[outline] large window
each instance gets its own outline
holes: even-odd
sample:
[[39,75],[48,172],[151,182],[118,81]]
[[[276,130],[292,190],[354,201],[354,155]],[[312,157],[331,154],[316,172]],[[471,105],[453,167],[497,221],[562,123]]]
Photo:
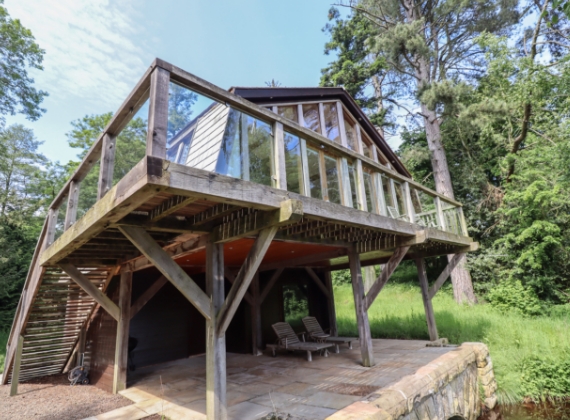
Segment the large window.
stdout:
[[222,174],[270,186],[272,185],[273,151],[273,139],[271,126],[267,123],[232,108],[229,113],[216,167],[216,172]]
[[278,106],[277,109],[277,113],[281,116],[295,122],[298,122],[297,107],[296,105],[291,105],[289,106]]
[[303,114],[304,126],[320,134],[321,132],[321,126],[319,112],[319,105],[315,103],[315,104],[302,104]]
[[341,204],[341,195],[339,183],[339,177],[338,162],[336,158],[330,156],[324,155],[324,161],[326,178],[327,196],[328,201],[338,204]]
[[309,179],[309,186],[310,192],[309,196],[314,198],[323,199],[321,180],[319,152],[311,148],[307,148],[308,175]]
[[345,109],[343,114],[344,118],[344,123],[347,145],[348,148],[355,151],[359,151],[357,146],[358,142],[356,127],[356,125]]
[[325,123],[326,135],[329,139],[337,143],[341,144],[340,137],[340,133],[338,117],[338,111],[336,103],[324,103],[323,106]]

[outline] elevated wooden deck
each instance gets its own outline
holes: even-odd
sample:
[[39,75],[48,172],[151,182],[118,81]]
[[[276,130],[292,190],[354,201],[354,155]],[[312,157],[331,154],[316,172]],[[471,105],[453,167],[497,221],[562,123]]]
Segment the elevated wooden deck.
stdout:
[[[97,308],[101,307],[118,322],[114,390],[125,388],[126,364],[132,273],[154,265],[203,315],[210,331],[208,345],[216,349],[210,362],[212,367],[226,356],[221,352],[224,333],[244,296],[255,306],[248,289],[257,272],[288,267],[317,267],[328,270],[351,268],[359,323],[363,362],[366,367],[374,364],[366,312],[401,260],[414,258],[419,264],[431,338],[438,339],[430,300],[463,256],[478,247],[468,236],[460,204],[424,187],[399,173],[274,113],[218,88],[167,63],[157,60],[122,106],[51,206],[32,263],[10,334],[3,383],[15,378],[26,379],[63,370],[72,363],[72,354],[82,352],[85,333]],[[272,148],[274,154],[270,186],[175,163],[166,159],[166,131],[168,88],[170,80],[272,124]],[[285,130],[320,148],[326,147],[336,154],[341,203],[311,197],[307,186],[301,188],[303,194],[288,191],[283,144]],[[146,98],[150,99],[146,156],[113,186],[114,140]],[[96,203],[76,221],[79,185],[97,161],[101,162]],[[430,291],[422,267],[424,257],[456,254]],[[402,185],[407,215],[390,213],[382,192],[382,182],[389,182],[395,197],[394,184]],[[366,296],[362,287],[361,266],[388,263]],[[415,214],[412,190],[433,198],[433,209],[424,214]],[[105,291],[111,279],[120,274],[121,294],[118,302],[111,301]],[[362,164],[368,168],[376,193],[368,209]],[[55,240],[59,209],[67,200],[63,233]],[[359,185],[351,187],[346,170],[348,160],[353,161]],[[206,272],[206,292],[197,286],[189,275]],[[329,300],[330,312],[334,315],[331,285],[324,285],[319,279],[318,284]],[[234,283],[229,294],[224,296],[223,286],[224,276]],[[308,172],[302,170],[303,185],[309,185]],[[222,375],[213,386],[222,388]],[[12,381],[16,392],[17,381]]]

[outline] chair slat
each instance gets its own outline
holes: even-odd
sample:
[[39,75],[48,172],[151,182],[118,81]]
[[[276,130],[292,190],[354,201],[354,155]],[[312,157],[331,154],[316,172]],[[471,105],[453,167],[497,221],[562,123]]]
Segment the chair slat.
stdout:
[[309,334],[309,335],[314,334],[325,334],[320,325],[315,317],[307,316],[302,319],[302,321]]

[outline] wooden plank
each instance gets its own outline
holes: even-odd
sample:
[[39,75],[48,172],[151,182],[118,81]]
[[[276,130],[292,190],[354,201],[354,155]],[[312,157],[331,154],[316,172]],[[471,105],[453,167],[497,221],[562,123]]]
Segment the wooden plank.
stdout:
[[184,271],[176,262],[172,260],[169,254],[164,251],[144,229],[130,226],[123,226],[118,228],[139,250],[196,308],[207,320],[211,317],[210,300],[202,290]]
[[302,187],[301,194],[305,196],[310,197],[310,183],[308,163],[307,150],[306,140],[300,138],[301,159],[302,161]]
[[[14,362],[12,370],[12,377],[10,391],[10,396],[14,396],[17,395],[18,386],[20,378],[20,371],[22,356],[22,352],[24,340],[24,335],[19,335],[16,349],[15,354]],[[4,373],[7,377],[8,373],[8,369],[5,369]]]
[[274,177],[275,187],[283,190],[287,190],[286,166],[285,157],[284,135],[283,126],[280,122],[275,122],[273,126],[274,138],[274,146],[273,150],[274,152],[275,172],[273,175]]
[[338,122],[341,141],[341,145],[348,149],[349,149],[346,132],[345,123],[344,119],[342,102],[340,101],[336,101],[336,105],[338,116]]
[[341,169],[340,174],[342,198],[343,205],[349,207],[353,207],[353,202],[352,197],[350,180],[349,176],[348,163],[346,158],[341,158],[340,160],[341,164],[340,165]]
[[405,203],[408,213],[409,217],[409,221],[412,223],[416,223],[416,217],[411,194],[410,186],[409,182],[404,182],[403,186],[405,199],[406,203]]
[[338,329],[337,325],[335,305],[334,298],[334,290],[332,280],[332,276],[330,271],[325,271],[324,273],[326,286],[329,291],[329,294],[327,302],[327,306],[329,318],[329,322],[330,334],[332,336],[338,336]]
[[119,302],[120,316],[118,321],[117,330],[115,350],[115,358],[113,384],[113,393],[116,394],[126,388],[127,384],[128,344],[129,338],[129,328],[131,316],[132,273],[133,272],[126,271],[121,273],[120,281]]
[[120,316],[120,311],[118,306],[89,280],[85,275],[74,266],[68,263],[66,264],[60,264],[61,269],[69,275],[72,280],[76,283],[94,300],[116,320],[118,321]]
[[327,138],[326,126],[324,112],[324,107],[322,102],[320,102],[318,103],[319,111],[319,115],[320,123],[321,133],[323,137]]
[[169,96],[170,72],[158,66],[151,74],[150,83],[150,97],[146,153],[148,156],[152,156],[164,159],[166,158],[166,152]]
[[224,335],[241,301],[265,255],[278,228],[273,226],[261,231],[257,237],[237,275],[235,283],[232,286],[218,316],[217,335]]
[[418,272],[418,276],[420,284],[422,297],[430,339],[432,341],[438,340],[438,333],[434,314],[433,309],[432,302],[429,296],[427,275],[425,266],[425,262],[423,258],[419,258],[415,260]]
[[282,266],[281,268],[277,268],[266,285],[261,294],[259,298],[259,305],[261,305],[273,287],[276,281],[278,280],[282,273],[284,269]]
[[400,263],[410,248],[409,246],[404,246],[396,249],[374,283],[363,300],[363,304],[366,311],[368,310],[393,273]]
[[[230,267],[225,267],[224,270],[224,274],[226,279],[233,285],[235,282],[236,277],[235,276],[229,268]],[[249,291],[246,291],[245,295],[244,293],[244,298],[249,305],[253,305],[253,298]]]
[[70,184],[70,188],[68,198],[67,207],[64,225],[64,230],[66,230],[75,223],[76,219],[78,203],[80,187],[80,182],[72,180]]
[[429,290],[428,295],[430,301],[449,277],[455,268],[466,255],[465,253],[458,253],[460,254],[455,254]]
[[[278,262],[267,263],[260,266],[260,271],[274,270],[274,269],[286,267],[294,267],[323,261],[327,261],[331,259],[336,258],[347,255],[347,251],[344,247],[343,249],[337,249],[330,251],[322,253],[302,256],[300,257],[295,257],[287,260],[283,260]],[[328,261],[326,264],[328,265]]]
[[79,336],[77,342],[77,351],[76,366],[80,366],[84,362],[84,358],[86,339],[86,330],[85,326],[83,326],[80,331]]
[[207,334],[206,351],[206,412],[208,420],[227,419],[226,382],[226,349],[225,334],[217,334],[218,315],[223,306],[224,300],[224,254],[223,244],[216,244],[210,241],[206,244],[206,285],[207,293],[212,303],[210,316],[206,323]]
[[359,158],[355,161],[356,175],[356,187],[357,191],[356,191],[359,203],[358,204],[358,209],[364,211],[368,211],[367,206],[366,194],[364,184],[364,178],[363,173],[362,162]]
[[464,214],[463,207],[458,207],[457,210],[459,214],[459,216],[461,227],[462,233],[464,236],[468,236],[469,235],[466,221]]
[[110,135],[105,133],[103,137],[99,176],[97,200],[99,200],[112,188],[113,182],[114,169],[116,146],[116,137]]
[[131,305],[130,316],[131,320],[156,294],[168,281],[165,276],[161,276]]
[[436,211],[439,225],[439,228],[444,231],[448,230],[447,229],[447,228],[443,212],[441,200],[439,197],[434,197],[434,202],[436,207]]
[[364,296],[365,298],[360,263],[360,258],[353,245],[348,250],[352,285],[359,336],[360,346],[363,366],[367,367],[371,367],[375,365],[373,350],[372,340],[367,311],[363,304]]
[[305,267],[306,272],[308,273],[311,278],[320,289],[328,300],[330,296],[329,290],[325,286],[317,275],[312,268],[308,267]]

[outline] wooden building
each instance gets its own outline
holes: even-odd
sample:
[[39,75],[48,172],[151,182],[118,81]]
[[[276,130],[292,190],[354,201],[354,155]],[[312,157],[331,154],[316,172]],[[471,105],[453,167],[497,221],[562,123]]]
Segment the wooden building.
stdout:
[[[114,393],[128,386],[128,363],[144,366],[206,352],[208,418],[225,419],[225,350],[260,355],[267,344],[275,341],[270,324],[284,319],[285,294],[301,290],[307,301],[306,310],[334,333],[337,329],[330,271],[349,268],[351,272],[363,366],[374,365],[367,311],[402,259],[416,260],[431,340],[438,338],[430,300],[462,257],[477,246],[468,236],[461,205],[416,182],[354,101],[342,88],[235,88],[224,90],[157,58],[126,100],[51,205],[34,255],[9,338],[3,384],[11,381],[14,394],[19,381],[64,371],[75,365],[78,355],[84,353],[92,383]],[[429,289],[423,258],[442,255],[455,255],[439,278]],[[144,125],[141,154],[125,172],[123,163],[136,156],[136,143],[121,144],[133,120]],[[385,264],[380,275],[365,292],[361,267]],[[92,199],[81,196],[92,191]]]

